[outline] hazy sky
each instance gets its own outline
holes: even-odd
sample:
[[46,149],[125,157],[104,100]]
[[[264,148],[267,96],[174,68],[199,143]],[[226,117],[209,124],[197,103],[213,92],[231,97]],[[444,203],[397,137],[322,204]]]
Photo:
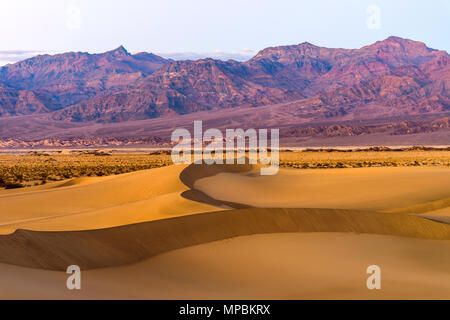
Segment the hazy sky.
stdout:
[[333,47],[358,48],[393,35],[422,41],[431,47],[450,51],[450,0],[432,0],[428,1],[410,0],[309,0],[138,0],[117,1],[112,0],[0,0],[0,65],[42,52],[53,53],[71,51],[103,52],[124,45],[130,52],[149,51],[176,58],[181,57],[198,58],[206,55],[222,58],[246,59],[264,47],[300,43],[306,41],[317,45]]

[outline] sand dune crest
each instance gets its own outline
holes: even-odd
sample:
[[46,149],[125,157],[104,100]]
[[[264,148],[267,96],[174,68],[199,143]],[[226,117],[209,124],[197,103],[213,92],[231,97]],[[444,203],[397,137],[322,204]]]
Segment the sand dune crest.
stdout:
[[290,232],[347,232],[380,234],[429,239],[450,240],[450,225],[411,215],[379,213],[350,210],[316,209],[277,209],[249,208],[191,215],[105,229],[64,232],[46,232],[23,230],[18,230],[13,234],[0,236],[0,262],[35,268],[55,270],[64,270],[68,265],[76,264],[85,269],[89,269],[129,264],[167,251],[243,235]]

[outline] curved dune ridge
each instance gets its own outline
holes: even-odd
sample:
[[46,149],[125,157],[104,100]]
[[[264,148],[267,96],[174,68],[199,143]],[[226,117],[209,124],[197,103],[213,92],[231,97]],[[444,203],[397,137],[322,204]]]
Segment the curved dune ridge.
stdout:
[[[260,176],[257,165],[192,165],[173,166],[107,177],[91,178],[77,178],[48,189],[0,195],[0,202],[6,210],[2,215],[0,223],[4,233],[15,233],[0,236],[0,262],[45,269],[62,270],[68,265],[77,264],[86,269],[128,264],[168,251],[198,244],[239,236],[261,233],[302,232],[348,232],[381,234],[432,239],[449,239],[449,226],[436,216],[428,215],[421,217],[394,213],[384,214],[373,211],[374,207],[379,208],[383,190],[380,186],[387,183],[386,175],[398,189],[408,187],[382,203],[384,210],[405,212],[394,207],[420,207],[423,212],[433,194],[428,194],[424,204],[416,204],[424,184],[437,194],[437,187],[442,188],[442,179],[448,178],[449,170],[404,170],[410,168],[387,168],[332,170],[281,170],[277,176]],[[281,203],[286,205],[310,203],[310,198],[314,199],[317,209],[292,208],[269,208]],[[343,183],[349,185],[358,184],[360,190],[353,195],[354,189],[336,186]],[[433,210],[448,201],[433,201]],[[221,208],[235,208],[235,210],[217,212]],[[412,183],[420,177],[420,186]],[[311,190],[322,190],[317,196]],[[327,209],[323,206],[337,207],[341,209]],[[265,204],[266,208],[257,208]]]
[[[314,260],[320,255],[312,251],[315,244],[304,244],[302,239],[329,239],[346,238],[342,242],[351,248],[347,255],[356,257],[362,254],[361,248],[353,248],[352,242],[366,239],[381,260],[385,252],[392,258],[392,267],[413,262],[409,257],[415,254],[430,260],[420,263],[414,262],[414,273],[409,284],[421,283],[422,292],[435,292],[438,297],[446,296],[444,287],[439,287],[438,277],[450,278],[450,273],[441,271],[432,275],[434,285],[428,286],[420,275],[426,268],[421,263],[448,266],[449,256],[436,253],[449,247],[450,226],[447,213],[449,208],[450,188],[450,169],[441,167],[427,168],[372,168],[309,170],[281,169],[276,176],[260,176],[258,165],[195,165],[166,167],[100,178],[79,178],[46,186],[33,187],[12,192],[0,192],[0,269],[15,269],[13,278],[1,278],[3,282],[20,281],[22,275],[28,274],[22,267],[33,268],[57,287],[61,273],[44,273],[66,270],[67,266],[75,264],[90,272],[103,297],[108,297],[108,270],[117,277],[127,270],[138,275],[120,280],[123,287],[134,286],[141,282],[139,264],[145,265],[145,270],[173,270],[167,276],[185,284],[184,291],[179,291],[173,282],[166,296],[142,287],[142,296],[154,298],[186,297],[201,298],[209,297],[189,286],[192,281],[196,282],[204,271],[195,275],[175,276],[188,272],[176,269],[186,261],[203,270],[199,264],[206,263],[195,254],[211,255],[210,248],[222,248],[230,260],[231,250],[238,253],[241,244],[253,243],[248,247],[258,252],[248,256],[263,264],[266,258],[257,254],[261,250],[252,239],[258,234],[266,247],[269,241],[292,249],[297,246],[307,251],[302,258]],[[287,287],[276,294],[254,295],[239,291],[242,297],[325,297],[316,292],[313,285],[308,290],[299,292]],[[229,274],[221,278],[211,277],[222,286],[212,288],[205,282],[204,290],[217,297],[236,298],[233,290],[227,291],[227,284],[233,281]],[[399,255],[381,243],[403,243],[407,252]],[[153,275],[152,279],[164,288],[167,283]],[[214,258],[219,266],[221,252],[217,252]],[[158,261],[164,261],[164,269],[158,269]],[[292,242],[290,234],[296,234],[296,242]],[[397,293],[407,292],[399,285]],[[340,297],[340,290],[329,296]],[[370,241],[361,235],[373,235]],[[405,244],[403,239],[409,239],[411,246]],[[234,274],[238,280],[245,275]],[[230,295],[221,296],[222,289]],[[232,241],[230,246],[220,241]],[[260,286],[255,279],[253,288]],[[432,257],[427,252],[436,252]],[[187,259],[190,251],[193,255]]]
[[370,168],[313,170],[281,169],[275,176],[259,176],[259,166],[251,165],[195,165],[191,164],[146,170],[114,176],[90,178],[78,178],[44,187],[40,186],[17,190],[12,193],[7,190],[0,191],[0,234],[6,234],[18,229],[49,231],[93,230],[172,217],[233,208],[265,207],[302,208],[330,208],[428,214],[438,217],[448,215],[450,194],[450,170],[446,168]]
[[55,184],[50,188],[31,187],[12,193],[0,193],[0,207],[2,208],[0,218],[0,233],[7,234],[17,229],[41,230],[50,231],[91,230],[148,221],[182,215],[220,210],[216,207],[184,198],[180,195],[189,188],[180,181],[179,176],[185,166],[172,166],[123,174],[115,176],[84,178],[77,178],[61,183]]
[[319,209],[255,208],[249,208],[191,215],[105,229],[64,232],[49,232],[18,230],[12,234],[0,236],[0,262],[35,268],[55,270],[65,270],[68,265],[75,264],[85,269],[115,266],[133,263],[158,254],[176,249],[239,236],[257,234],[292,232],[340,232],[380,234],[439,240],[450,240],[450,225],[429,220],[417,216],[347,210]]
[[[134,264],[89,270],[82,270],[81,281],[81,290],[67,290],[65,286],[68,275],[64,272],[26,268],[0,263],[0,298],[41,299],[450,299],[450,241],[368,234],[308,232],[304,233],[275,233],[244,236],[173,250]],[[377,263],[382,269],[381,290],[368,290],[366,286],[367,276],[366,267]]]
[[[432,213],[441,210],[441,214],[450,207],[450,169],[445,167],[429,167],[425,168],[405,167],[374,167],[370,168],[326,169],[305,170],[297,169],[280,169],[277,175],[269,176],[262,176],[251,171],[243,172],[231,172],[223,170],[212,176],[203,176],[192,183],[194,189],[205,193],[216,200],[233,202],[253,207],[330,208],[365,210],[406,213]],[[202,171],[201,166],[197,166],[191,170]]]
[[246,164],[224,164],[198,165],[192,164],[185,168],[180,174],[180,180],[190,189],[185,191],[181,194],[184,198],[188,199],[221,207],[227,207],[237,209],[250,207],[252,206],[246,204],[223,200],[219,200],[209,196],[207,192],[202,191],[195,188],[195,183],[201,179],[217,175],[221,173],[242,174],[256,174],[260,166],[248,164],[248,158],[245,158]]

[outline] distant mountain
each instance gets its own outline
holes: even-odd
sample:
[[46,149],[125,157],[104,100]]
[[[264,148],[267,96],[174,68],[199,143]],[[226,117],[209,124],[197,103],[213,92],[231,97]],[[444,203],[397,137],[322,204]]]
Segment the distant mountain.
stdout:
[[241,106],[255,106],[276,103],[288,100],[303,98],[303,95],[299,92],[257,84],[247,80],[244,74],[239,73],[240,63],[233,61],[224,61],[209,59],[204,59],[196,61],[177,61],[166,65],[150,76],[136,83],[127,90],[89,99],[51,114],[52,119],[81,121],[90,120],[105,122],[113,122],[151,118],[168,115],[183,114],[200,111]]
[[21,115],[25,115],[39,113],[47,113],[51,111],[54,106],[53,102],[45,96],[41,96],[33,91],[27,90],[19,90],[0,83],[0,117],[8,116]]
[[266,48],[246,62],[205,59],[194,61],[171,61],[148,53],[130,54],[122,47],[102,54],[72,53],[38,56],[0,69],[0,116],[7,116],[25,114],[46,114],[47,118],[55,120],[110,122],[119,122],[184,114],[200,111],[239,107],[253,107],[292,101],[288,108],[289,113],[303,120],[375,118],[386,116],[444,113],[450,111],[450,57],[447,52],[428,48],[424,43],[396,37],[389,38],[359,49],[336,49],[319,47],[308,43],[296,45]]
[[[7,87],[18,91],[17,95],[24,95],[23,90],[30,91],[29,96],[31,97],[30,104],[35,106],[34,96],[40,96],[44,104],[51,103],[44,108],[35,108],[31,106],[26,111],[21,107],[21,103],[26,103],[23,99],[18,101],[17,110],[8,112],[7,114],[27,114],[33,111],[38,113],[60,109],[92,97],[97,96],[108,90],[109,94],[114,91],[123,90],[140,79],[144,78],[171,61],[149,53],[140,53],[133,55],[129,53],[122,46],[114,50],[100,54],[92,54],[80,52],[75,52],[53,55],[41,55],[10,65],[0,68],[0,83]],[[0,109],[5,109],[6,105],[0,102]]]
[[363,80],[388,74],[394,69],[404,66],[420,66],[438,57],[444,56],[449,57],[446,52],[427,48],[424,43],[396,37],[391,37],[360,49],[333,49],[320,47],[307,43],[296,45],[267,48],[261,51],[244,65],[250,69],[253,79],[260,82],[268,81],[275,81],[286,86],[292,86],[304,90],[307,95],[313,95],[321,91],[358,83]]

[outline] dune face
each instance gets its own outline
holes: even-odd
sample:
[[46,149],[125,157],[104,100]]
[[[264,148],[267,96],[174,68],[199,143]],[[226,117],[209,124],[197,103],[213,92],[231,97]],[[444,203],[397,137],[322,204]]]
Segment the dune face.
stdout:
[[207,194],[216,199],[235,202],[257,207],[303,207],[357,209],[385,211],[393,211],[412,206],[423,206],[422,211],[412,210],[405,212],[424,213],[429,209],[438,209],[449,206],[448,201],[442,201],[433,207],[428,204],[437,200],[450,198],[450,170],[446,168],[389,168],[368,168],[313,170],[300,170],[280,169],[278,174],[274,176],[262,176],[245,173],[237,173],[222,172],[214,176],[198,179],[194,184],[194,188]]
[[192,213],[207,212],[217,208],[200,203],[191,201],[181,197],[181,193],[188,189],[178,178],[183,166],[173,166],[113,176],[78,179],[74,179],[65,183],[59,184],[52,188],[42,190],[34,187],[18,191],[12,194],[0,194],[0,200],[3,208],[0,223],[0,232],[7,233],[16,228],[23,228],[35,230],[78,230],[104,228]]
[[[67,276],[62,272],[24,268],[0,263],[0,298],[55,299],[288,299],[450,299],[450,276],[448,267],[450,263],[450,242],[412,238],[366,234],[313,232],[254,235],[241,237],[194,246],[168,252],[138,263],[125,266],[82,271],[82,289],[69,291],[64,286]],[[373,264],[380,265],[382,272],[382,290],[368,290],[365,285],[367,278],[366,267]]]
[[[77,179],[14,191],[0,191],[0,271],[0,281],[12,289],[0,289],[0,297],[7,298],[274,298],[296,299],[301,298],[450,298],[450,221],[446,220],[450,195],[450,171],[447,167],[373,168],[311,170],[281,169],[275,176],[259,176],[259,167],[250,165],[197,165],[165,167],[106,177]],[[73,263],[82,268],[85,288],[77,293],[65,290],[66,268]],[[366,267],[372,264],[380,265],[383,271],[383,290],[370,291],[365,287]],[[38,281],[45,281],[46,287],[41,289]],[[28,288],[20,284],[25,277]]]
[[64,270],[71,264],[79,265],[83,270],[129,264],[167,251],[239,236],[258,234],[289,232],[342,232],[392,235],[427,239],[450,240],[450,225],[415,216],[346,210],[318,209],[261,209],[252,208],[199,214],[104,229],[64,232],[44,232],[19,230],[12,234],[0,236],[0,262],[35,268],[55,270]]

